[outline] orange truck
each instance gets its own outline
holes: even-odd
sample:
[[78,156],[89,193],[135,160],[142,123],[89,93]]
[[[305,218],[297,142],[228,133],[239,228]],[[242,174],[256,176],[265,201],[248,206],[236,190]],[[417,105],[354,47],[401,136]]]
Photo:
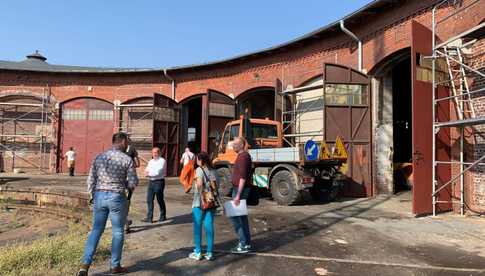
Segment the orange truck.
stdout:
[[306,198],[306,194],[319,199],[324,198],[329,201],[335,200],[338,196],[341,189],[344,177],[340,170],[347,160],[347,152],[340,138],[337,138],[331,151],[325,141],[310,141],[293,146],[288,145],[285,141],[281,122],[265,119],[251,119],[246,116],[241,116],[240,119],[227,123],[221,137],[217,139],[218,148],[213,160],[213,165],[217,172],[221,185],[221,192],[227,196],[231,190],[231,171],[237,155],[232,149],[232,140],[240,136],[245,138],[248,142],[247,150],[251,156],[253,163],[253,175],[252,184],[260,188],[269,190],[274,200],[281,205],[293,205],[301,202]]

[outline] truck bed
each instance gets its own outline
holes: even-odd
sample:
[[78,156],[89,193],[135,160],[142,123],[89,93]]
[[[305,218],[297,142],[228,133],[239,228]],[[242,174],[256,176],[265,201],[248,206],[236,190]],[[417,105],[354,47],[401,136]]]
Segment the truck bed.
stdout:
[[253,162],[267,163],[290,162],[300,162],[300,153],[298,147],[286,147],[282,148],[278,148],[258,149],[251,149],[248,151],[251,156]]

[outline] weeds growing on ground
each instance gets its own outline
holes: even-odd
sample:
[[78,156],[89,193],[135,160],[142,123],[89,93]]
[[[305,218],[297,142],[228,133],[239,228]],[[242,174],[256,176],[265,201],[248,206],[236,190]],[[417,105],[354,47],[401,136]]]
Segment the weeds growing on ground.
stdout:
[[[73,275],[77,271],[83,252],[88,231],[87,227],[75,224],[71,224],[67,232],[51,237],[44,237],[29,244],[25,243],[16,244],[1,248],[0,253],[0,275]],[[105,260],[110,254],[110,235],[103,235],[98,247],[95,261]]]

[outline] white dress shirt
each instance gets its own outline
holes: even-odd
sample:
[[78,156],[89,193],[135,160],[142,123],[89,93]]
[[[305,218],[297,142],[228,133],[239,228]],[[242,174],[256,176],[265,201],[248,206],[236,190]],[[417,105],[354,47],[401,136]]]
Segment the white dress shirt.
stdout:
[[151,159],[148,163],[147,168],[146,166],[145,171],[148,175],[150,180],[157,180],[164,179],[166,175],[166,162],[164,158],[160,157],[156,159]]
[[66,156],[68,161],[75,161],[76,153],[73,151],[70,150],[66,152],[65,155]]

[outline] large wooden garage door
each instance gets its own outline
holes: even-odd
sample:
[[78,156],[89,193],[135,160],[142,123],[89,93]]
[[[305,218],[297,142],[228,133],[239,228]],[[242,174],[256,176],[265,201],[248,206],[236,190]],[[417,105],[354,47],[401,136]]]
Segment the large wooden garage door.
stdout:
[[169,98],[160,94],[154,94],[153,111],[153,145],[160,148],[162,157],[167,161],[167,176],[175,176],[178,174],[179,146],[179,134],[180,130],[179,127],[180,109],[176,102]]
[[[412,71],[412,98],[413,110],[412,114],[413,136],[413,173],[414,177],[413,184],[413,213],[417,215],[429,214],[432,213],[432,187],[433,183],[432,174],[433,167],[432,160],[433,151],[432,146],[433,128],[432,123],[432,83],[428,76],[431,76],[431,70],[422,64],[426,60],[424,57],[432,55],[432,32],[426,27],[414,21],[412,23],[412,42],[411,49]],[[450,161],[449,143],[450,145],[449,130],[441,129],[437,136],[437,154],[438,160],[446,161]],[[441,164],[436,171],[440,184],[446,183],[451,177],[451,169],[450,165]],[[450,115],[449,102],[441,102],[436,111],[436,116],[439,121],[446,121]],[[440,201],[450,201],[451,190],[449,186],[439,194]],[[436,93],[438,97],[444,97],[448,94],[444,87],[438,87]],[[440,203],[438,209],[442,211],[451,209],[451,203]]]
[[371,153],[371,127],[370,98],[369,78],[364,74],[345,66],[333,64],[324,64],[324,94],[325,100],[324,119],[325,139],[330,146],[335,140],[338,135],[342,138],[349,154],[346,166],[346,173],[348,180],[343,192],[345,196],[362,197],[373,195],[372,176],[371,162],[372,158]]
[[[70,147],[74,147],[77,155],[76,160],[75,172],[79,174],[84,174],[88,173],[92,160],[100,153],[107,149],[111,146],[111,140],[113,132],[113,104],[94,98],[79,98],[62,104],[61,111],[62,118],[61,123],[61,143],[60,147],[62,150],[61,157],[68,151]],[[59,168],[61,172],[68,172],[66,160],[61,160]]]

